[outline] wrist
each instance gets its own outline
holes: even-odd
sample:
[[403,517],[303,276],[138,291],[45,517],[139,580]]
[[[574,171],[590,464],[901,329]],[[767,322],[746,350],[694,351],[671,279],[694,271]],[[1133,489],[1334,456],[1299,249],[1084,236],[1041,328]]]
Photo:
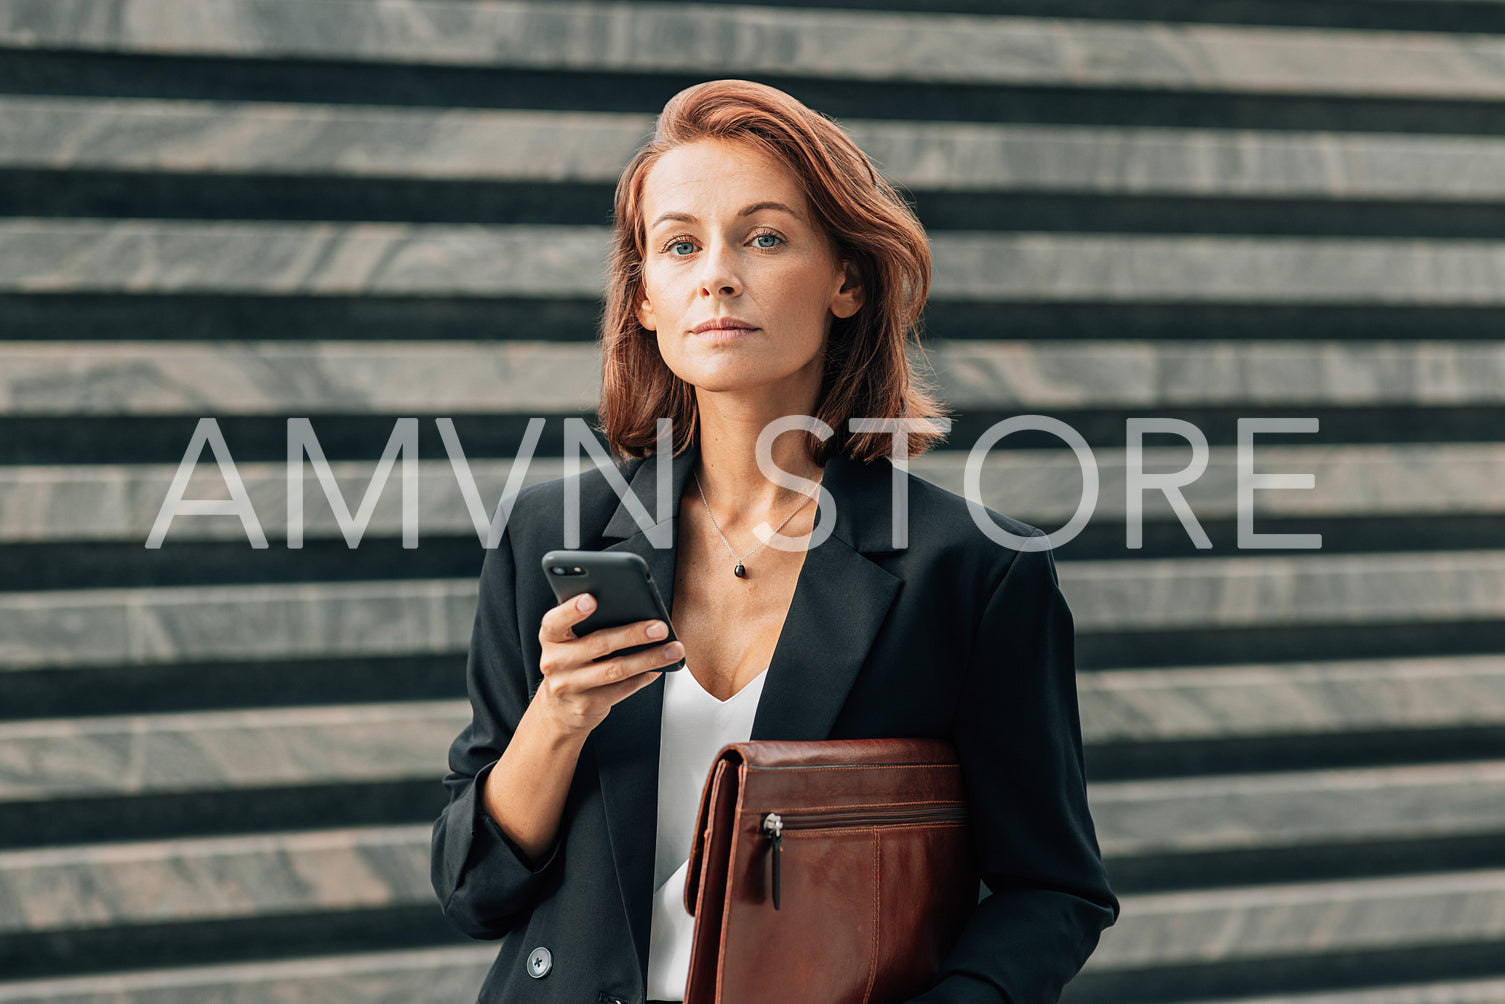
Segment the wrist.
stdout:
[[577,709],[554,697],[546,682],[539,687],[524,714],[519,730],[527,728],[533,731],[537,740],[554,754],[573,752],[578,753],[587,738],[599,721],[589,721],[582,718]]

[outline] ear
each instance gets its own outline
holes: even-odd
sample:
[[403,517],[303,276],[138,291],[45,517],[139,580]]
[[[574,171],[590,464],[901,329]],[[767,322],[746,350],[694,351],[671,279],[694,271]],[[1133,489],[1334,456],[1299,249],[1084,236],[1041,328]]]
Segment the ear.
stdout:
[[651,331],[656,331],[657,324],[653,308],[643,289],[639,287],[635,295],[637,303],[635,309],[635,314],[641,326],[645,329]]
[[855,263],[849,261],[842,263],[844,282],[834,295],[830,305],[831,313],[839,318],[848,318],[857,313],[866,300],[859,273]]

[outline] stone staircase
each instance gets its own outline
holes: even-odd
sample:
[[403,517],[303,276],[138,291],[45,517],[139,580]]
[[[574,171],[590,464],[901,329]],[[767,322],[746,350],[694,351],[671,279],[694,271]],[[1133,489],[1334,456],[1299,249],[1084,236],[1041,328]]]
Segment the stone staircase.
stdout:
[[[437,419],[450,419],[487,510],[502,493],[531,415],[548,417],[527,482],[560,475],[563,419],[591,415],[599,370],[592,343],[612,185],[669,94],[709,76],[762,78],[837,116],[913,200],[932,237],[937,269],[927,329],[936,384],[959,412],[949,448],[913,462],[917,473],[961,492],[968,449],[999,419],[1032,412],[1065,421],[1087,441],[1100,484],[1093,520],[1057,553],[1079,632],[1079,689],[1096,824],[1125,913],[1065,998],[1079,1004],[1505,1004],[1505,4],[1491,0],[1108,0],[665,4],[370,0],[0,0],[0,1002],[403,1002],[470,1000],[495,950],[449,931],[427,885],[427,843],[449,741],[468,718],[462,675],[482,552]],[[418,418],[421,546],[402,547],[400,492],[389,484],[352,551],[321,492],[309,486],[305,546],[287,547],[287,419],[307,416],[352,509],[400,418]],[[1126,546],[1127,419],[1179,418],[1207,440],[1207,469],[1184,493],[1212,547],[1201,550],[1160,493],[1145,494],[1141,548]],[[980,478],[987,504],[1053,530],[1070,520],[1084,487],[1078,458],[1048,434],[1022,431],[990,453]],[[271,546],[254,550],[234,517],[180,517],[159,550],[142,546],[202,417],[214,417]],[[1321,549],[1239,549],[1239,420],[1316,418],[1316,431],[1257,436],[1256,471],[1313,475],[1314,489],[1255,491],[1256,533],[1321,534]],[[1145,470],[1172,473],[1193,460],[1186,439],[1147,434]],[[185,497],[228,497],[207,451]]]

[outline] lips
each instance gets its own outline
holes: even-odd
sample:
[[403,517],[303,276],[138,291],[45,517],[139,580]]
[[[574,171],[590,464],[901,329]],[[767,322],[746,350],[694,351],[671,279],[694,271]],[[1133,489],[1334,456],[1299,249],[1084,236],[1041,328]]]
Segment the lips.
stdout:
[[723,317],[705,321],[691,328],[691,334],[704,334],[710,332],[730,332],[740,330],[755,330],[756,326],[736,318],[728,317]]

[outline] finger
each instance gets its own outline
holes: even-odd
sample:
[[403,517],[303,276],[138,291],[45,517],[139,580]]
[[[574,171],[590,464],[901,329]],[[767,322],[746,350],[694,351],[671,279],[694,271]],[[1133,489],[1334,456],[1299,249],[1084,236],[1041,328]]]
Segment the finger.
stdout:
[[669,635],[668,626],[661,620],[644,620],[617,627],[599,629],[584,636],[579,647],[589,660],[603,659],[622,649],[665,640]]
[[575,640],[578,636],[572,631],[573,627],[588,618],[596,608],[595,598],[588,592],[565,601],[545,613],[542,619],[540,630],[540,640],[558,643],[563,643]]
[[627,656],[611,659],[598,665],[582,667],[578,683],[587,688],[607,688],[628,679],[650,674],[667,666],[677,664],[684,656],[683,645],[676,641]]
[[650,685],[663,674],[657,672],[645,672],[610,685],[599,688],[596,692],[613,706],[645,687]]

